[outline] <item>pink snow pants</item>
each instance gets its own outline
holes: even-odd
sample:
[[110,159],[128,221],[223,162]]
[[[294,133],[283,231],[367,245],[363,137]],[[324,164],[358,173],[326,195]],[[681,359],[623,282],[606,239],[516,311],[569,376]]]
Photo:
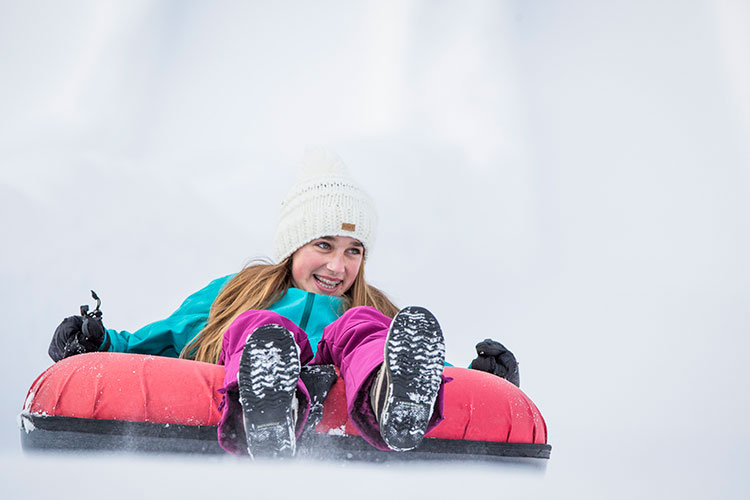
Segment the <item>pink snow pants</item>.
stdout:
[[[224,395],[220,407],[222,414],[218,427],[219,444],[228,452],[240,455],[246,454],[241,406],[238,399],[238,384],[237,377],[241,355],[248,336],[261,326],[268,324],[278,324],[290,331],[299,347],[301,364],[332,364],[338,367],[345,384],[347,408],[350,419],[362,437],[374,447],[384,450],[389,449],[381,437],[378,425],[369,400],[369,390],[377,370],[383,362],[385,343],[391,320],[375,308],[362,306],[349,309],[339,318],[325,328],[314,357],[306,333],[290,320],[272,311],[262,310],[249,310],[237,317],[224,334],[219,364],[225,364],[224,387],[218,391]],[[298,379],[296,396],[299,402],[299,416],[296,429],[298,439],[309,413],[310,397],[302,381]],[[445,379],[444,377],[427,431],[437,426],[443,418],[443,404]]]

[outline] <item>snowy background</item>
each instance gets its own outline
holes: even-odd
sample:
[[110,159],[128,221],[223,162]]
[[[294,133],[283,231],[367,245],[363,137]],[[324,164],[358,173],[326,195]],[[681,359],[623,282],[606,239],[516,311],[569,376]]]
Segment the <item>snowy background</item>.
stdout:
[[[484,497],[746,497],[750,493],[747,354],[750,349],[750,230],[750,5],[745,1],[518,1],[224,2],[166,1],[19,2],[1,0],[0,5],[0,293],[4,355],[0,370],[0,481],[13,497],[79,498],[105,489],[124,499],[168,490],[187,498],[223,493],[292,494],[287,478],[298,477],[320,494],[365,488],[365,498],[413,492],[415,498]],[[81,457],[22,455],[16,420],[31,381],[52,363],[45,352],[56,324],[89,300],[90,287],[102,296],[105,325],[130,330],[170,314],[186,296],[212,279],[238,270],[251,258],[271,254],[276,212],[305,147],[324,144],[336,150],[376,200],[382,223],[367,275],[399,304],[425,304],[437,314],[447,335],[449,361],[466,366],[477,341],[490,336],[510,346],[521,362],[522,387],[545,415],[553,451],[544,474],[495,465],[250,464],[227,458]]]

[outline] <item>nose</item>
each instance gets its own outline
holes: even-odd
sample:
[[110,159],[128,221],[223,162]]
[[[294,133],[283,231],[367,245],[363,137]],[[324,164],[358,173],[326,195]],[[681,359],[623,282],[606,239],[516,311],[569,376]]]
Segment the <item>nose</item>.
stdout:
[[344,256],[342,252],[335,252],[328,261],[327,266],[328,270],[338,275],[344,273],[345,267]]

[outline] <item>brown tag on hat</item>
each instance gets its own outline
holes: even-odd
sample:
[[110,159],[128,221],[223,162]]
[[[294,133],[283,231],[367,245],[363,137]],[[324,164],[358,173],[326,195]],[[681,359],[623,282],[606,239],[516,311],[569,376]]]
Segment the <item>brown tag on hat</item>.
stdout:
[[355,231],[355,224],[347,223],[342,223],[341,228],[342,230],[349,231]]

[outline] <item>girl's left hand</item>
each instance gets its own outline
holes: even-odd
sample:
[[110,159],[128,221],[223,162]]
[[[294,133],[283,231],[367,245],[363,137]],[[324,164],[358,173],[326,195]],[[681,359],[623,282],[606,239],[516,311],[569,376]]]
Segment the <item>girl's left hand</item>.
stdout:
[[520,388],[520,375],[517,361],[513,353],[500,343],[491,339],[486,339],[476,345],[478,357],[471,362],[469,368],[487,372],[494,374],[509,381]]

